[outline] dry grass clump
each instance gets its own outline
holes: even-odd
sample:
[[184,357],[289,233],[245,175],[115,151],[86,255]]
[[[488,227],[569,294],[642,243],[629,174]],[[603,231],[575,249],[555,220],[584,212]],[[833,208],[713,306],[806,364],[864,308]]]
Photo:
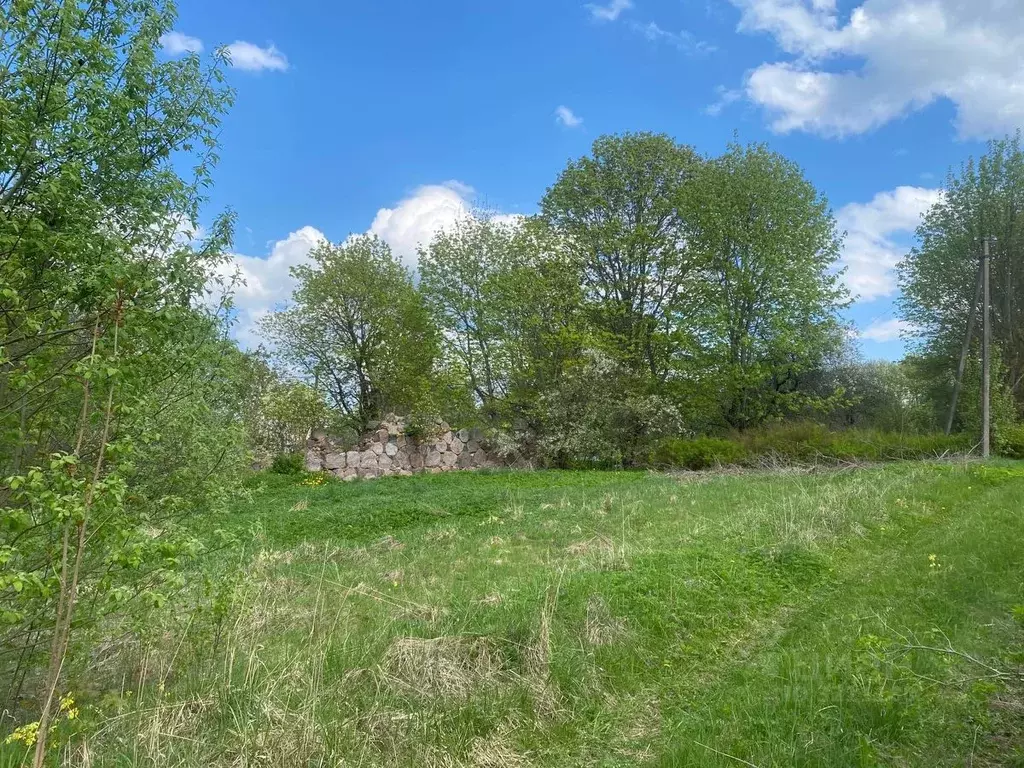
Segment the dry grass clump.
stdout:
[[584,567],[600,570],[625,570],[629,568],[629,563],[626,553],[626,548],[624,544],[620,545],[607,536],[599,535],[592,538],[569,545],[566,549],[567,554],[579,558]]
[[605,599],[600,595],[593,595],[588,599],[586,612],[585,635],[587,642],[593,646],[602,646],[614,644],[624,639],[628,634],[625,622],[613,616]]
[[505,735],[500,732],[495,732],[485,738],[481,737],[474,740],[469,757],[471,766],[475,768],[519,768],[530,765],[526,756],[516,751],[509,743]]
[[374,549],[380,551],[399,551],[405,548],[405,544],[400,541],[390,534],[387,534],[376,541],[373,546]]
[[381,659],[380,670],[385,680],[398,690],[422,696],[453,699],[466,698],[479,689],[496,684],[504,675],[504,659],[493,642],[484,637],[442,636],[435,638],[419,638],[409,637],[395,638]]

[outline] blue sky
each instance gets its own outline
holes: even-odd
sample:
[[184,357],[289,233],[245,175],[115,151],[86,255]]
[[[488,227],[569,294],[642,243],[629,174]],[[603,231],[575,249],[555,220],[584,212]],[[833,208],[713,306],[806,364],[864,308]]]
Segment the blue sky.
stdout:
[[642,130],[665,132],[705,153],[719,153],[730,140],[764,141],[799,164],[831,203],[847,238],[848,281],[860,298],[851,309],[866,357],[899,357],[891,266],[910,243],[919,214],[934,200],[947,169],[984,150],[984,140],[1013,130],[1024,121],[1024,23],[1014,0],[604,0],[589,4],[567,0],[412,0],[345,3],[305,0],[179,0],[179,24],[165,42],[165,56],[230,44],[237,101],[225,122],[210,212],[231,206],[238,214],[235,264],[249,282],[239,295],[240,339],[251,342],[251,321],[289,296],[288,272],[321,236],[337,242],[353,232],[376,231],[412,266],[417,245],[472,203],[510,214],[529,214],[567,160],[585,154],[598,134]]

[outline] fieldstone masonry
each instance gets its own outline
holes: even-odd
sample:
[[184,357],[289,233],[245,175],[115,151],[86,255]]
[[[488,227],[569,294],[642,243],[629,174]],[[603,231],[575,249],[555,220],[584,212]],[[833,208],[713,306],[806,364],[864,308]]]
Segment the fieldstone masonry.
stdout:
[[306,467],[308,471],[327,471],[345,480],[420,473],[434,473],[456,470],[470,470],[503,466],[503,462],[486,446],[482,431],[477,429],[453,431],[444,421],[437,425],[436,436],[418,440],[407,435],[403,419],[390,415],[364,435],[356,447],[347,451],[337,447],[326,435],[316,434],[307,442]]

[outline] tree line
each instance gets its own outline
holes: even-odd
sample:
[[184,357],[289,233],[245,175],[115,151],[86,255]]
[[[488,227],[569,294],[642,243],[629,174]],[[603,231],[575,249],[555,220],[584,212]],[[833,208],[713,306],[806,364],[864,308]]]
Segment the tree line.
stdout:
[[664,135],[640,133],[598,138],[590,154],[568,164],[540,201],[538,214],[512,223],[482,214],[468,216],[421,248],[417,273],[406,269],[383,241],[367,235],[317,247],[309,265],[294,269],[298,285],[289,308],[266,317],[261,328],[284,367],[319,388],[332,408],[358,431],[388,410],[489,427],[520,442],[519,448],[551,463],[634,464],[658,436],[750,428],[778,418],[827,410],[835,396],[814,374],[845,348],[847,329],[839,314],[848,298],[836,268],[842,240],[827,202],[795,164],[763,145],[731,145],[722,156],[708,158]]

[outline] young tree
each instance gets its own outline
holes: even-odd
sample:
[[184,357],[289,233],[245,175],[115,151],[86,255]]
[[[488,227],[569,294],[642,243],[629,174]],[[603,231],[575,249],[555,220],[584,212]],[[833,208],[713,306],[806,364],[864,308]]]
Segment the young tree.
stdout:
[[812,396],[802,385],[802,377],[816,369],[843,341],[843,329],[836,313],[847,295],[833,269],[842,244],[828,205],[794,163],[760,145],[746,147],[731,145],[725,154],[706,163],[697,175],[693,188],[691,248],[698,254],[709,300],[701,306],[698,332],[705,366],[714,372],[721,395],[722,416],[730,426],[744,428],[807,406]]
[[984,157],[964,163],[957,175],[950,171],[941,198],[926,215],[917,232],[919,243],[897,267],[902,294],[900,305],[903,318],[919,329],[921,362],[936,384],[936,394],[947,408],[953,379],[972,304],[976,315],[976,328],[981,329],[981,303],[975,301],[977,271],[983,236],[996,236],[991,259],[992,339],[1003,362],[1003,382],[1012,393],[1019,409],[1024,413],[1024,224],[1024,152],[1019,135],[991,142]]
[[438,334],[427,309],[409,274],[384,241],[372,236],[357,236],[339,245],[322,244],[311,253],[312,265],[295,267],[291,273],[299,280],[289,308],[268,316],[262,324],[263,333],[284,360],[308,381],[326,393],[331,404],[347,416],[354,428],[361,430],[389,409],[407,413],[429,406],[430,380],[438,345]]
[[696,264],[689,247],[689,201],[687,188],[702,163],[692,149],[677,144],[668,136],[642,133],[600,137],[593,145],[592,155],[570,163],[541,200],[541,218],[556,232],[562,247],[580,270],[584,297],[593,323],[614,355],[633,371],[642,372],[657,385],[666,382],[689,345],[691,328],[686,323],[695,297],[692,284],[697,276]]
[[[231,99],[217,66],[204,67],[195,55],[175,62],[158,59],[159,37],[172,28],[174,16],[170,3],[121,0],[78,2],[0,0],[0,32],[4,49],[0,80],[0,465],[7,478],[0,488],[0,663],[7,688],[5,712],[23,702],[23,687],[41,678],[35,765],[42,765],[57,694],[65,676],[85,659],[75,641],[80,631],[109,609],[162,599],[175,563],[196,545],[175,541],[174,519],[208,507],[221,474],[238,466],[241,445],[219,376],[224,317],[203,307],[206,285],[225,258],[231,221],[219,220],[206,243],[195,246],[190,233],[213,160],[219,116]],[[196,181],[190,184],[177,175],[176,164],[187,157],[196,161]]]

